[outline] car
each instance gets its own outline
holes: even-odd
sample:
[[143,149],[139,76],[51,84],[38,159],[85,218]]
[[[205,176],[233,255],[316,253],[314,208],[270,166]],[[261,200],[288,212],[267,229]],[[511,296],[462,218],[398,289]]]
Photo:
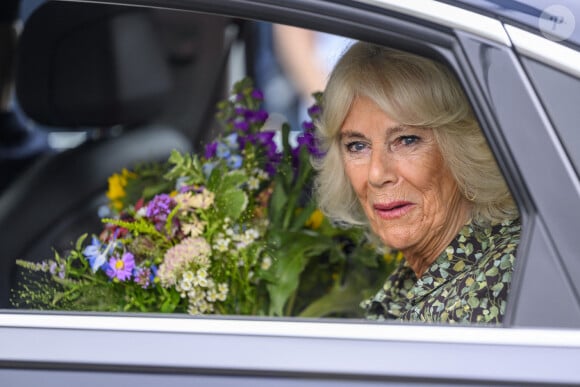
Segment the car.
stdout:
[[[6,183],[0,198],[1,293],[0,328],[0,379],[5,386],[60,385],[194,385],[389,385],[580,385],[580,280],[579,238],[580,218],[580,136],[576,126],[580,119],[580,7],[575,1],[509,0],[414,1],[390,0],[250,0],[158,0],[56,1],[48,1],[24,22],[16,79],[17,99],[23,114],[48,127],[43,130],[57,132],[64,127],[82,134],[86,139],[66,150],[42,152]],[[175,147],[200,151],[200,143],[210,135],[212,106],[232,80],[247,74],[258,79],[256,27],[265,23],[285,24],[384,45],[436,59],[450,66],[462,85],[520,210],[523,232],[504,321],[500,327],[384,322],[333,318],[319,319],[70,312],[50,312],[10,309],[7,296],[14,277],[14,257],[41,256],[94,224],[92,216],[105,199],[102,194],[107,175],[136,161],[162,159]],[[143,51],[134,51],[112,70],[102,35],[111,34],[120,45],[130,33],[140,37]],[[148,66],[160,75],[151,86],[121,82],[114,91],[106,88],[114,79],[125,79]],[[154,30],[142,23],[141,13],[152,13],[160,27]],[[159,52],[171,55],[173,68],[167,68],[155,58]],[[97,63],[102,78],[81,77]],[[50,45],[60,32],[68,44]],[[60,47],[60,63],[49,52]],[[178,87],[169,86],[171,76],[179,77]],[[195,118],[184,101],[197,107]],[[62,88],[49,89],[58,81],[66,82]],[[109,160],[112,153],[124,155],[118,160]],[[74,188],[76,195],[63,195]]]

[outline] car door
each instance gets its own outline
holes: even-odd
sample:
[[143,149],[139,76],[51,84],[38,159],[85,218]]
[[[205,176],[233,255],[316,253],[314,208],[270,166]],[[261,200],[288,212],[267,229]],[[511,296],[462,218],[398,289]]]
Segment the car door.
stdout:
[[[554,118],[558,112],[550,108],[551,94],[533,77],[553,70],[578,82],[578,75],[566,70],[566,65],[548,66],[525,43],[531,33],[503,24],[497,19],[442,3],[426,1],[409,2],[382,0],[356,1],[200,1],[174,0],[170,3],[159,1],[122,1],[126,3],[154,5],[283,23],[329,32],[398,48],[444,61],[451,67],[462,84],[519,207],[522,218],[523,234],[505,323],[500,327],[427,325],[331,319],[280,319],[241,317],[190,317],[175,315],[125,315],[4,311],[0,312],[0,379],[11,385],[101,385],[105,383],[112,385],[233,385],[472,385],[579,384],[580,380],[576,367],[580,354],[580,315],[577,278],[580,262],[576,257],[580,199],[577,174],[560,134],[571,123]],[[549,49],[561,49],[557,43],[544,41]],[[557,200],[553,189],[558,186]]]

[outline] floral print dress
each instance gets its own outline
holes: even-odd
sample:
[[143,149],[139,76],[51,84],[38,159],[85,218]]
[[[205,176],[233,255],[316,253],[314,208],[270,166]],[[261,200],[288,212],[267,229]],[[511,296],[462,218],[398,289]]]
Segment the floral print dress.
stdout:
[[439,322],[460,323],[501,323],[506,310],[506,305],[514,264],[516,251],[520,238],[521,225],[519,219],[485,228],[470,224],[463,227],[457,236],[422,276],[419,280],[404,259],[389,277],[381,290],[373,297],[363,302],[361,306],[366,309],[367,319],[397,319],[401,321]]

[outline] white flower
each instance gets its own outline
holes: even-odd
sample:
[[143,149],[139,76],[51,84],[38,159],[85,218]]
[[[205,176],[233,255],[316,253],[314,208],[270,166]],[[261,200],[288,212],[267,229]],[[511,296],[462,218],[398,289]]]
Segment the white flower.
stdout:
[[209,304],[204,300],[202,300],[198,303],[197,304],[198,310],[202,313],[209,311]]
[[242,240],[248,243],[248,244],[259,238],[260,236],[259,232],[255,229],[253,228],[251,228],[245,231],[245,232]]
[[258,189],[260,184],[260,180],[259,179],[255,177],[252,177],[248,179],[248,186],[250,190],[256,190]]
[[198,293],[195,288],[192,288],[187,294],[188,298],[191,300],[196,299],[197,296],[198,298]]
[[136,213],[135,217],[138,219],[143,217],[146,216],[147,210],[147,208],[145,207],[141,207]]
[[187,292],[192,289],[192,283],[189,281],[183,280],[180,284],[181,289],[186,292]]
[[263,258],[260,266],[263,271],[267,270],[271,267],[272,261],[272,259],[268,256],[267,256]]
[[228,250],[229,246],[230,240],[225,238],[219,237],[221,238],[216,239],[213,248],[214,246],[214,249],[220,252],[225,252]]
[[228,287],[227,283],[222,283],[218,284],[218,292],[217,299],[220,301],[225,301],[227,296],[228,291]]
[[188,308],[188,313],[192,315],[197,315],[201,314],[199,310],[196,305],[192,304],[190,304]]
[[202,278],[198,277],[198,282],[199,286],[203,287],[207,287],[208,283],[207,279],[206,278]]
[[255,176],[259,179],[261,180],[265,180],[269,179],[269,177],[267,173],[263,170],[257,168],[252,171]]
[[197,220],[193,223],[186,223],[181,226],[181,229],[184,234],[192,237],[196,237],[202,235],[203,232],[205,227],[205,223]]
[[206,299],[211,302],[215,302],[217,300],[218,294],[215,289],[216,288],[210,288],[206,293]]
[[202,279],[207,279],[208,275],[207,271],[206,270],[202,268],[203,269],[199,269],[196,274],[198,278],[199,279],[204,278]]

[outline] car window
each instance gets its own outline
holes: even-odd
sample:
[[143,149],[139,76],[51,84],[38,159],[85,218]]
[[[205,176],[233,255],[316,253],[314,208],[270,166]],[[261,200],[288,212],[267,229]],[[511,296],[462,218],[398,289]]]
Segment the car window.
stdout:
[[561,141],[569,156],[575,168],[577,176],[579,176],[580,162],[580,135],[576,123],[580,117],[580,113],[574,108],[574,102],[580,94],[580,80],[572,76],[557,70],[545,64],[523,57],[522,60],[538,93],[541,100],[544,105],[551,120],[561,139]]
[[[402,262],[403,254],[369,239],[361,228],[347,228],[326,218],[312,200],[310,158],[317,155],[312,135],[313,123],[320,117],[320,100],[311,93],[322,89],[335,62],[357,39],[270,23],[168,11],[71,4],[58,4],[79,13],[71,28],[81,28],[83,19],[89,27],[85,38],[94,39],[96,50],[82,51],[88,46],[79,32],[72,41],[64,39],[58,63],[76,70],[50,75],[68,85],[57,92],[58,115],[34,100],[35,80],[25,76],[44,59],[34,55],[35,41],[47,21],[40,20],[33,30],[24,28],[20,66],[27,66],[16,81],[16,96],[25,116],[49,130],[53,125],[87,129],[94,138],[68,150],[58,151],[51,161],[29,172],[36,182],[22,186],[23,197],[9,200],[23,207],[37,192],[46,192],[47,198],[21,216],[6,259],[24,259],[8,269],[11,284],[18,287],[11,297],[17,307],[142,312],[212,313],[312,317],[363,318],[361,303],[379,292],[390,273]],[[321,67],[315,80],[301,80],[291,45],[299,36],[320,46]],[[479,300],[465,298],[460,315],[477,308],[489,308],[492,317],[505,310],[505,304],[481,305]],[[108,65],[119,60],[119,72],[87,77],[97,60]],[[100,34],[125,31],[111,48],[98,38]],[[438,268],[436,280],[443,282],[462,265]],[[117,76],[127,77],[115,91],[100,87]],[[213,269],[211,251],[229,264]],[[123,55],[111,58],[93,53],[106,53],[121,46]],[[496,266],[487,268],[493,277],[508,278]],[[149,38],[139,46],[127,40],[134,35]],[[10,207],[4,219],[13,218],[20,206]],[[80,53],[91,54],[95,61],[80,61]],[[110,96],[120,97],[112,110],[108,102]],[[442,307],[442,300],[432,299],[434,310]],[[180,217],[183,208],[190,208],[192,216]],[[503,285],[490,290],[499,294],[507,289]],[[79,187],[86,183],[75,178],[90,180],[86,190]],[[97,12],[103,13],[98,23],[92,19]],[[56,260],[52,258],[51,247],[59,252]],[[154,147],[158,153],[142,157]],[[459,246],[460,255],[471,248]],[[113,162],[113,154],[126,156]],[[302,62],[313,55],[302,53]],[[273,133],[261,133],[262,125]],[[149,72],[139,64],[148,62]],[[183,261],[188,253],[194,261]],[[132,35],[130,26],[141,33]],[[508,256],[501,265],[510,265]],[[401,291],[411,291],[412,283]],[[87,95],[90,99],[70,98]],[[54,275],[56,284],[47,280]]]

